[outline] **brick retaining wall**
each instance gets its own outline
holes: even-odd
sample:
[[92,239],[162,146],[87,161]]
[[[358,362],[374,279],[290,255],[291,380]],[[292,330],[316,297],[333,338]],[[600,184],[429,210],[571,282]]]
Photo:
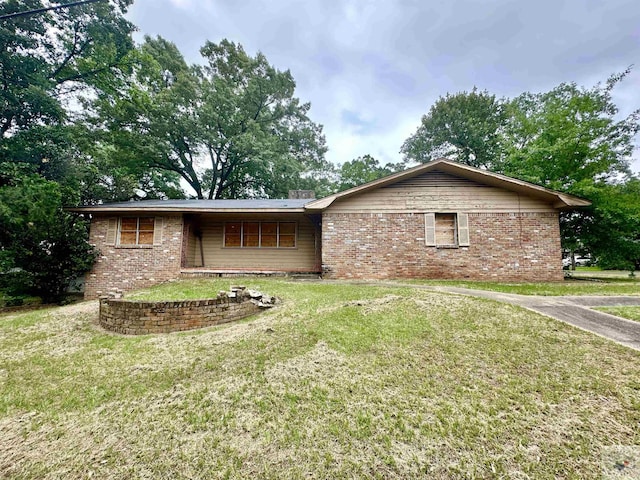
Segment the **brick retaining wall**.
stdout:
[[256,313],[269,306],[272,300],[265,304],[262,296],[257,296],[245,291],[240,291],[229,294],[221,294],[212,299],[158,302],[148,301],[135,301],[102,297],[100,301],[99,323],[103,328],[117,333],[134,335],[176,332],[212,326],[240,319]]

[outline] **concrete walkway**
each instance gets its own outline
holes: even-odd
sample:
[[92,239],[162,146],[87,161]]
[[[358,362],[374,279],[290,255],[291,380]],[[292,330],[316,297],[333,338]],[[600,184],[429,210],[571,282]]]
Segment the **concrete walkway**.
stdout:
[[591,307],[610,306],[640,306],[640,296],[530,296],[464,288],[437,286],[430,289],[444,292],[490,299],[520,306],[596,334],[636,350],[640,350],[640,322],[625,319],[592,309]]

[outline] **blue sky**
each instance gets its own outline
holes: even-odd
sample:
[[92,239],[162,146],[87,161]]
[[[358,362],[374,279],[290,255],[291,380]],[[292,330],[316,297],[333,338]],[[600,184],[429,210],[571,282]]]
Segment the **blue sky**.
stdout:
[[[526,91],[534,92],[547,91],[562,82],[573,82],[589,87],[615,73],[640,62],[640,2],[631,0],[508,1],[502,0],[433,2],[428,0],[273,0],[269,2],[254,0],[136,0],[128,16],[139,28],[139,35],[160,35],[176,44],[190,62],[199,62],[199,49],[207,39],[216,42],[224,38],[241,43],[250,54],[260,51],[279,69],[290,69],[297,84],[296,94],[303,102],[311,102],[310,118],[323,125],[329,150],[326,158],[338,164],[369,153],[384,163],[400,161],[399,150],[404,140],[416,130],[422,117],[439,96],[471,89],[475,86],[500,96],[512,97]],[[615,99],[623,116],[640,107],[640,64],[615,91]],[[633,169],[640,173],[640,160],[633,162]]]

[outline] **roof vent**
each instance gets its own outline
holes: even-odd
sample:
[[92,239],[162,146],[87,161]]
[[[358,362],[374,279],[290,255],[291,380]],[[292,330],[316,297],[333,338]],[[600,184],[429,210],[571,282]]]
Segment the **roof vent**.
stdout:
[[291,199],[315,199],[315,192],[312,190],[289,190],[288,198]]

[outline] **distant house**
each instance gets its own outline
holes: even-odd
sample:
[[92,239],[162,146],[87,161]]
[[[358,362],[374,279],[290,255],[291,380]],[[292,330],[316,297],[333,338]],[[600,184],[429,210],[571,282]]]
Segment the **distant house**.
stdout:
[[182,276],[257,273],[320,273],[324,278],[357,279],[412,278],[518,281],[558,281],[563,279],[558,211],[589,205],[588,201],[512,178],[463,165],[444,159],[439,159],[321,199],[297,198],[282,200],[156,200],[79,207],[71,210],[91,214],[90,242],[97,246],[102,255],[86,278],[85,297],[92,298],[116,290],[131,290]]

